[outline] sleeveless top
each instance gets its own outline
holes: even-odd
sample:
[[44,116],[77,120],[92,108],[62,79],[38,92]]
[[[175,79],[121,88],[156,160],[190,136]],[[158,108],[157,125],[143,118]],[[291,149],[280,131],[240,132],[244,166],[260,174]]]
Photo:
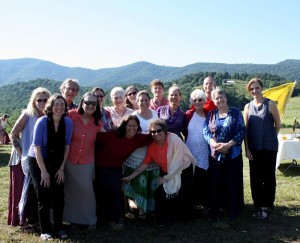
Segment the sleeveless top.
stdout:
[[262,104],[257,107],[254,105],[254,101],[249,102],[249,114],[247,134],[248,141],[248,145],[251,150],[263,150],[278,151],[278,141],[276,132],[274,124],[274,119],[272,115],[269,110],[269,99],[265,98]]

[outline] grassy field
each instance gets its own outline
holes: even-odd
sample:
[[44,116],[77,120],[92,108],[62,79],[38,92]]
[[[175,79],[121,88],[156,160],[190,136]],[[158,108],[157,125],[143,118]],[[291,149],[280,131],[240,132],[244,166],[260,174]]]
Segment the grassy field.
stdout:
[[[88,232],[84,229],[80,229],[75,232],[70,232],[70,238],[64,242],[246,242],[300,242],[300,168],[291,168],[284,175],[283,172],[288,166],[291,161],[283,161],[276,172],[277,180],[275,207],[267,220],[258,220],[252,217],[253,208],[249,182],[249,173],[248,160],[244,159],[244,175],[245,207],[240,217],[234,221],[229,221],[226,217],[223,221],[217,222],[212,222],[209,218],[205,218],[198,216],[192,221],[188,222],[177,222],[165,228],[158,228],[154,223],[153,218],[143,220],[137,218],[133,215],[128,215],[125,229],[121,231],[115,231],[105,226],[98,226],[97,230],[93,232]],[[9,183],[9,169],[7,165],[9,158],[11,146],[7,145],[0,145],[0,242],[40,242],[39,235],[31,235],[21,232],[19,227],[6,226],[7,216],[7,203]],[[297,100],[293,98],[287,110],[286,115],[287,119],[294,117],[295,112],[300,119],[299,109],[295,105],[297,102],[299,108],[300,100],[298,96]],[[287,128],[280,130],[283,134],[291,132],[291,128]],[[300,133],[300,128],[295,131]],[[56,240],[53,242],[60,242]]]

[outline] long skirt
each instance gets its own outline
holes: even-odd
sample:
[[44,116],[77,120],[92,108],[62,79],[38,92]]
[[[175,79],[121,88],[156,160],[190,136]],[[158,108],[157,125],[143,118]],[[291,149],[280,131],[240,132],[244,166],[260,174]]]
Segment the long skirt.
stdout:
[[93,186],[94,170],[94,164],[73,164],[67,160],[65,167],[65,179],[64,186],[65,196],[64,219],[65,222],[84,225],[92,225],[96,224],[97,220],[96,211],[96,202],[94,190]]
[[[157,185],[157,179],[159,175],[159,166],[153,163],[151,163],[146,170],[136,177],[129,183],[124,184],[124,195],[130,198],[134,199],[135,202],[138,208],[142,208],[146,212],[150,212],[155,210],[155,192]],[[133,173],[136,169],[143,161],[144,157],[145,158],[147,147],[143,147],[138,149],[134,151],[130,157],[124,162],[123,169],[123,175],[127,176]]]
[[9,190],[8,211],[8,217],[7,224],[12,226],[16,226],[20,225],[20,218],[18,212],[18,206],[21,196],[23,185],[24,175],[22,170],[21,163],[19,163],[19,164],[11,166],[10,167],[10,185]]

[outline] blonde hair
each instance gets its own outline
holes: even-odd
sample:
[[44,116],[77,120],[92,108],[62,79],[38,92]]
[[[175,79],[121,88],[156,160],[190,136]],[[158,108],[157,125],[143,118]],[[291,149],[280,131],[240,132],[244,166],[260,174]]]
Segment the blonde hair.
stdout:
[[43,93],[44,94],[47,96],[47,100],[51,95],[51,93],[47,89],[42,87],[39,87],[33,90],[31,95],[30,100],[27,106],[27,109],[22,112],[26,112],[28,115],[35,116],[33,115],[38,115],[37,107],[35,106],[35,102],[36,98],[38,95]]

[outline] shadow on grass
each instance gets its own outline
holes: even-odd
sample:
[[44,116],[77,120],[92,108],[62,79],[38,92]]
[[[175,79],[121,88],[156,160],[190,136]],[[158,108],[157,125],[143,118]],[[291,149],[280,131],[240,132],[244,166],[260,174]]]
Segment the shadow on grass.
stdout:
[[246,205],[240,216],[235,220],[230,220],[226,217],[216,222],[212,221],[210,217],[202,217],[196,214],[193,220],[184,222],[176,221],[165,227],[158,227],[153,217],[149,217],[146,219],[139,219],[135,217],[126,217],[126,224],[124,230],[114,230],[106,225],[98,225],[96,231],[87,233],[86,229],[80,229],[70,233],[70,242],[161,242],[288,242],[300,240],[299,231],[300,233],[300,216],[298,207],[275,207],[270,213],[269,219],[261,220],[252,217],[254,207],[251,205]]
[[0,167],[2,167],[7,166],[10,158],[11,149],[11,145],[0,145]]
[[294,162],[294,164],[292,160],[289,161],[289,162],[281,164],[280,165],[278,168],[279,171],[285,176],[289,177],[293,177],[300,176],[300,164],[299,160]]

